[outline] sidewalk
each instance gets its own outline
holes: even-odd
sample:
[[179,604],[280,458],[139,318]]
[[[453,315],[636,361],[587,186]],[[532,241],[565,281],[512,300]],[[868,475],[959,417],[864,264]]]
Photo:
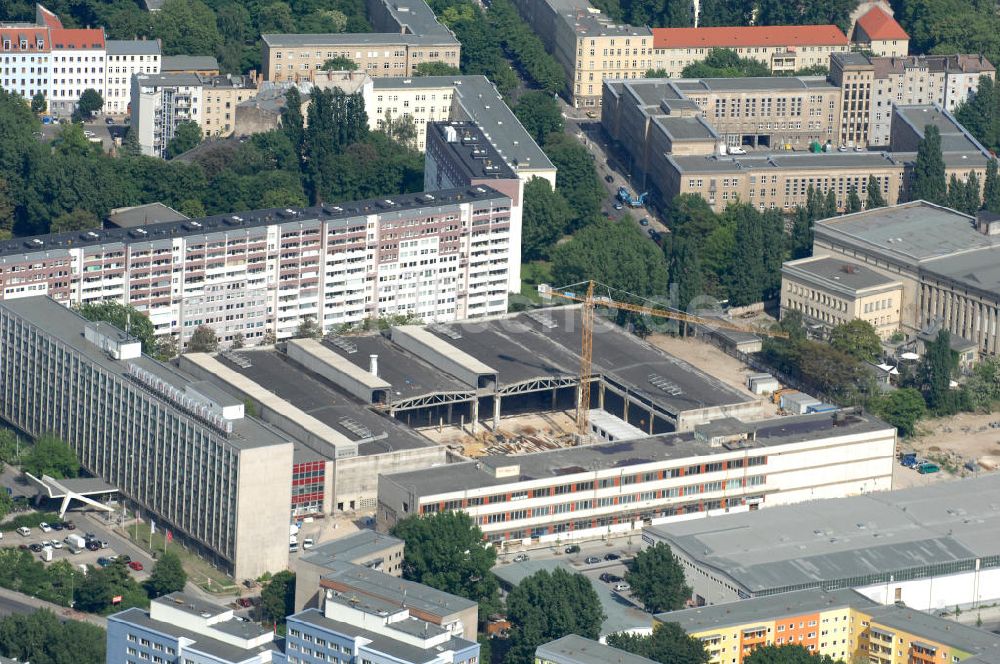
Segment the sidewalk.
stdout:
[[75,611],[71,609],[4,588],[0,588],[0,598],[7,600],[11,603],[18,604],[39,609],[48,609],[60,617],[67,618],[90,623],[105,629],[107,628],[107,621],[105,617]]

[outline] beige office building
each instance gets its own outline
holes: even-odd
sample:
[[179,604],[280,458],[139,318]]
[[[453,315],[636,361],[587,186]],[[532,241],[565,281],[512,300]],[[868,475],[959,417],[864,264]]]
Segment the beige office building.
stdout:
[[780,305],[783,312],[799,310],[806,325],[818,336],[825,336],[832,328],[855,319],[860,319],[870,323],[884,341],[900,328],[900,310],[902,298],[902,283],[897,279],[886,276],[865,266],[828,256],[815,256],[785,263],[783,267]]
[[373,77],[386,77],[411,76],[417,65],[427,62],[441,62],[458,68],[460,60],[461,45],[452,32],[438,21],[430,7],[422,0],[417,0],[404,4],[391,0],[367,0],[369,17],[376,32],[370,33],[304,34],[262,34],[262,59],[265,81],[306,80],[328,60],[340,57],[352,60],[358,68]]
[[653,68],[653,32],[649,28],[616,24],[585,0],[512,0],[520,13],[544,43],[546,48],[563,67],[571,86],[571,102],[577,108],[600,110],[603,78],[626,79],[642,78],[649,69]]

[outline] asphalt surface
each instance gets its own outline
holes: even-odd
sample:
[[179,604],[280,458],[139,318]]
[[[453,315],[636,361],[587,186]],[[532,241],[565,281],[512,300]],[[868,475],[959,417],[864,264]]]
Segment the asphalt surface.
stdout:
[[[113,147],[115,138],[123,140],[128,127],[123,124],[121,119],[116,119],[114,123],[110,125],[106,123],[105,116],[98,116],[94,120],[84,123],[84,130],[92,132],[95,139],[100,139],[103,151],[108,151]],[[62,127],[67,121],[60,120],[60,124],[41,125],[39,140],[49,142],[57,136]]]

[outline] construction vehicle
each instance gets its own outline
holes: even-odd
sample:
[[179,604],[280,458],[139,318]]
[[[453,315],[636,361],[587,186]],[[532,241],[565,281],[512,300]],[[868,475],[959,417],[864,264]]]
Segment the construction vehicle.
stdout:
[[[580,359],[580,396],[577,406],[576,420],[578,436],[583,437],[589,435],[589,413],[592,372],[593,332],[596,306],[642,314],[693,324],[782,338],[787,338],[788,334],[780,331],[733,323],[724,319],[707,318],[681,312],[634,304],[613,299],[611,293],[615,288],[590,280],[556,289],[541,283],[538,288],[539,293],[545,300],[553,296],[583,304],[581,317],[582,343]],[[595,296],[595,291],[598,287],[609,295]],[[575,289],[585,286],[584,295],[577,295]],[[634,297],[640,297],[620,290],[622,294]]]
[[617,193],[617,199],[624,204],[634,208],[639,208],[644,206],[648,192],[644,192],[635,198],[633,198],[627,187],[620,186]]
[[917,454],[914,452],[909,452],[900,454],[900,462],[902,466],[908,468],[914,468],[917,464]]

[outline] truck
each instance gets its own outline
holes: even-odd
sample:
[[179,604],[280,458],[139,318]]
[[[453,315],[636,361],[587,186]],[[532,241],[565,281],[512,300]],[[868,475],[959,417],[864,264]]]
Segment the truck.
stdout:
[[617,193],[617,199],[627,206],[634,208],[639,208],[644,206],[648,192],[643,193],[634,198],[627,188],[623,186],[620,186]]
[[913,468],[917,463],[917,454],[914,452],[908,452],[900,454],[900,462],[903,467],[909,468]]

